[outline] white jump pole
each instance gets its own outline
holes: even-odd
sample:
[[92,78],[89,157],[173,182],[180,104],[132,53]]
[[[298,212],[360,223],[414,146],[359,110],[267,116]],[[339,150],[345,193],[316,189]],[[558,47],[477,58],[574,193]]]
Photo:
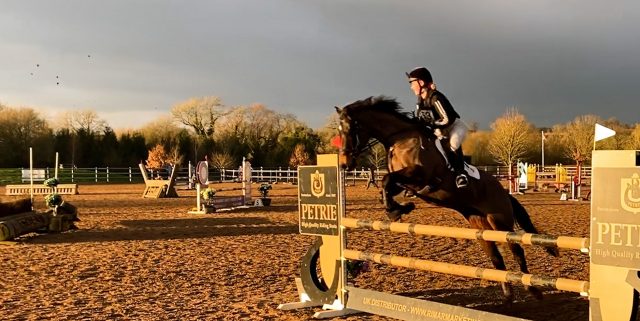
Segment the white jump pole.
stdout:
[[[55,162],[54,177],[57,181],[58,179],[58,178],[59,154],[60,153],[56,152],[55,157]],[[57,185],[53,187],[54,194],[55,193],[57,193]]]
[[193,187],[193,176],[192,166],[190,160],[188,162],[188,182],[188,188],[190,191]]
[[59,154],[60,153],[56,152],[55,157],[55,165],[54,176],[57,180],[58,178],[58,174],[59,158]]
[[251,179],[252,181],[251,172],[251,167],[250,162],[246,161],[246,160],[243,156],[242,165],[242,187],[244,200],[244,204],[246,205],[250,205],[251,203]]
[[[201,198],[201,184],[208,183],[208,161],[202,161],[197,163],[196,171],[194,175],[196,179],[194,183],[195,183],[196,187],[196,206],[195,210],[190,211],[187,213],[194,214],[204,214],[207,212],[203,208],[203,204]],[[201,173],[203,167],[202,163],[206,163],[206,173]],[[190,175],[190,181],[193,179]],[[189,163],[189,168],[191,165]],[[190,171],[191,173],[191,167]]]
[[196,183],[197,201],[197,211],[201,211],[202,210],[201,201],[201,186],[200,182],[198,182]]
[[31,146],[29,149],[30,173],[30,193],[31,209],[33,212],[33,181],[34,183],[33,176],[33,151]]

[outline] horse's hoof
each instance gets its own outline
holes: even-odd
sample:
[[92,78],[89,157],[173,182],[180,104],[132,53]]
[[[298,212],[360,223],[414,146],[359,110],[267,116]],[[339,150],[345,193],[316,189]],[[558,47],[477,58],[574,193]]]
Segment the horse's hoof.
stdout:
[[394,210],[385,212],[388,217],[392,222],[396,222],[400,220],[403,214],[401,210],[400,209],[396,209]]
[[513,298],[505,298],[507,297],[503,298],[502,303],[503,307],[508,309],[512,307],[513,305]]
[[554,247],[548,247],[544,249],[551,255],[555,257],[559,257],[560,256],[559,249]]
[[542,300],[543,299],[543,295],[541,290],[533,286],[528,286],[526,289],[532,296],[538,300]]
[[398,205],[398,207],[392,210],[387,210],[386,214],[387,214],[388,218],[393,222],[396,222],[400,220],[403,214],[404,215],[410,213],[411,211],[415,209],[415,205],[413,202],[409,202],[409,203]]
[[407,214],[415,209],[415,204],[412,202],[408,202],[408,203],[401,205],[400,211],[401,209],[402,214]]
[[511,307],[514,300],[514,296],[511,285],[507,283],[503,283],[501,284],[502,288],[504,297],[503,298],[503,305],[508,308]]

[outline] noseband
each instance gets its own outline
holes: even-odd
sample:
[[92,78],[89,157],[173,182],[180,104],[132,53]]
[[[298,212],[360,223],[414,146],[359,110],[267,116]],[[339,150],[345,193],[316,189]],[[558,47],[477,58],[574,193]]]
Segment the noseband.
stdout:
[[[358,134],[359,132],[359,126],[358,121],[354,120],[350,123],[349,130],[349,134],[351,141],[354,141],[353,147],[348,149],[343,147],[343,153],[347,155],[352,158],[354,158],[358,155],[372,148],[377,142],[375,139],[360,147],[362,143]],[[340,131],[342,135],[342,130],[340,130]]]

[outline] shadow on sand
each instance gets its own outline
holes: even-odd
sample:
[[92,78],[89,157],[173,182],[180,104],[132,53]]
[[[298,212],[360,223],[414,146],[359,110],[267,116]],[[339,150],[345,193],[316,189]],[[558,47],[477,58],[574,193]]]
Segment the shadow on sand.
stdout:
[[205,218],[199,217],[191,219],[180,218],[176,219],[142,220],[125,220],[118,223],[125,228],[105,229],[77,230],[59,234],[46,234],[24,239],[25,243],[36,244],[71,243],[88,242],[102,242],[136,240],[159,240],[205,238],[231,236],[256,235],[269,235],[292,234],[298,235],[298,225],[275,223],[261,217],[209,217]]

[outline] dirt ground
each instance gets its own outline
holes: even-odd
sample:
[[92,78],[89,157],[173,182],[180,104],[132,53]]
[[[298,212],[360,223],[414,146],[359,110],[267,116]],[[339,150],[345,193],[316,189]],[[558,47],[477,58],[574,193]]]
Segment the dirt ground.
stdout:
[[[0,320],[309,320],[316,309],[311,308],[293,311],[278,311],[277,304],[297,301],[294,279],[297,275],[300,258],[313,241],[313,237],[298,234],[297,186],[277,183],[269,195],[273,198],[272,206],[201,215],[186,214],[195,204],[195,191],[178,190],[179,199],[141,199],[144,184],[132,185],[80,185],[80,195],[63,196],[66,200],[77,206],[81,220],[78,230],[57,234],[29,234],[12,243],[0,245]],[[546,290],[544,300],[538,302],[519,286],[515,286],[517,300],[510,308],[501,304],[501,289],[497,283],[382,265],[372,264],[371,270],[352,280],[358,287],[430,300],[535,320],[588,320],[588,301],[574,293]],[[354,230],[349,235],[350,248],[490,268],[489,261],[475,241]],[[589,202],[559,201],[559,193],[539,193],[518,196],[539,229],[547,234],[587,237],[589,228]],[[524,247],[532,274],[588,280],[588,256],[577,251],[563,250],[559,258],[550,257],[542,248]],[[366,190],[363,183],[347,188],[349,217],[385,219],[382,205],[378,201],[378,189]],[[417,201],[418,209],[402,221],[426,224],[467,227],[466,221],[457,213]],[[380,316],[360,314],[334,320],[388,320]],[[508,266],[515,271],[515,262],[506,254]],[[43,196],[36,197],[37,206],[44,207]]]

